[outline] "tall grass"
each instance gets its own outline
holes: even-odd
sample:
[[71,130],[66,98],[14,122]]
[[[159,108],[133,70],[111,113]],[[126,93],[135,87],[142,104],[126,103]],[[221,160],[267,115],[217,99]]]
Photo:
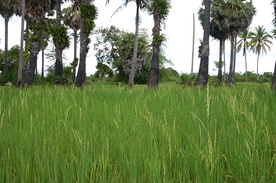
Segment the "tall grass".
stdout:
[[271,93],[268,86],[237,86],[233,88],[209,88],[205,90],[197,90],[193,88],[182,88],[178,86],[160,86],[159,91],[148,91],[145,86],[136,86],[131,90],[113,86],[92,85],[84,89],[39,87],[18,89],[4,87],[0,88],[0,182],[144,182],[270,182],[276,182],[276,114],[276,95]]

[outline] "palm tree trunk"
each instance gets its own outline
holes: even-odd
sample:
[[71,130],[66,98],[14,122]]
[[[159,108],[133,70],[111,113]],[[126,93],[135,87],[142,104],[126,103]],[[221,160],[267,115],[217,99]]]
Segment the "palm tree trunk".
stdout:
[[230,65],[229,70],[228,81],[227,85],[230,86],[232,86],[234,81],[234,68],[233,70],[234,66],[234,49],[235,51],[234,46],[234,37],[235,36],[231,35],[231,45],[230,60]]
[[44,47],[42,50],[42,63],[41,74],[41,78],[44,79],[44,54],[45,56],[44,51]]
[[22,0],[22,5],[21,3],[22,8],[21,23],[21,32],[20,47],[20,51],[19,60],[18,71],[17,84],[19,87],[22,83],[22,78],[23,62],[23,52],[24,52],[23,48],[24,40],[24,27],[25,11],[25,0]]
[[219,48],[219,61],[218,76],[218,80],[220,86],[222,83],[222,60],[223,46],[223,40],[220,40],[219,43],[220,43]]
[[35,72],[37,65],[37,56],[39,52],[39,41],[37,40],[33,40],[33,42],[31,44],[30,59],[29,64],[26,70],[24,82],[26,85],[31,86],[33,84]]
[[226,82],[227,77],[226,79],[226,63],[225,50],[225,40],[223,40],[223,54],[224,68],[224,79]]
[[259,57],[260,53],[258,53],[257,58],[257,82],[259,82],[259,74],[258,69],[259,71]]
[[203,46],[200,54],[201,58],[199,70],[197,81],[197,86],[206,86],[208,82],[208,75],[209,57],[209,43],[210,25],[210,7],[211,1],[209,0],[205,0],[205,6],[204,25],[204,31],[203,42]]
[[[55,50],[56,51],[56,55],[55,70],[55,76],[57,77],[61,77],[63,73],[62,55],[62,49],[58,44],[57,42]],[[61,22],[61,2],[60,0],[56,0],[56,26],[60,26]],[[60,84],[57,78],[55,82],[56,84]]]
[[86,59],[89,48],[88,47],[88,36],[84,29],[84,22],[83,18],[80,22],[80,55],[78,71],[76,80],[75,85],[78,87],[82,87],[84,85],[86,78]]
[[[246,51],[244,52],[245,60],[245,76],[246,82],[248,82],[248,78],[247,69],[247,56]],[[247,51],[246,45],[245,46],[245,51],[246,49]]]
[[5,23],[5,46],[4,61],[4,66],[3,75],[5,76],[8,71],[8,27],[9,17],[7,16],[4,17]]
[[[156,43],[153,41],[153,48],[151,66],[150,70],[149,87],[155,89],[158,87],[159,75],[159,59],[160,47],[160,43]],[[153,38],[160,36],[161,26],[161,18],[159,13],[159,9],[155,9],[153,13],[154,21],[154,27],[152,31],[153,31]],[[152,39],[154,40],[156,39]]]
[[131,87],[134,85],[134,81],[136,70],[136,66],[138,50],[138,39],[139,23],[139,10],[140,6],[139,5],[139,1],[136,1],[136,12],[135,29],[135,36],[134,47],[134,51],[131,65],[131,69],[129,77],[128,86]]
[[73,81],[75,81],[76,71],[76,66],[79,64],[75,62],[79,62],[77,60],[77,41],[78,37],[77,32],[78,31],[74,30],[74,54],[73,69]]

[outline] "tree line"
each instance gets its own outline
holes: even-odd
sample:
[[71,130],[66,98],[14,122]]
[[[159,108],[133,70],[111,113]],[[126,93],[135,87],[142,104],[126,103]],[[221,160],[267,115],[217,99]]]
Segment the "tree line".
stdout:
[[[91,35],[96,26],[94,21],[97,17],[98,11],[92,0],[43,0],[39,1],[31,0],[2,0],[0,7],[0,13],[5,21],[5,48],[4,61],[1,75],[4,79],[8,71],[8,21],[14,14],[22,17],[20,54],[18,70],[17,85],[32,85],[34,81],[37,65],[37,57],[40,50],[44,55],[44,50],[47,46],[51,37],[55,48],[55,55],[54,76],[55,84],[63,84],[62,78],[64,70],[62,54],[64,49],[69,47],[70,43],[70,39],[68,29],[72,29],[74,40],[74,57],[70,67],[73,69],[73,81],[77,87],[81,87],[85,84],[86,78],[86,58],[91,45]],[[218,81],[220,85],[223,79],[222,74],[223,61],[222,56],[225,51],[225,41],[229,39],[231,43],[230,58],[230,66],[227,81],[228,86],[232,86],[234,82],[236,59],[236,52],[242,50],[245,57],[245,74],[247,71],[246,50],[250,50],[257,54],[257,82],[259,79],[258,69],[260,53],[269,51],[271,42],[273,36],[266,31],[263,26],[258,26],[252,31],[249,30],[252,20],[256,13],[252,0],[203,0],[202,5],[199,10],[199,20],[204,30],[203,40],[198,52],[201,60],[197,80],[197,86],[206,86],[208,82],[209,52],[209,35],[220,41],[219,51],[218,72]],[[132,2],[136,3],[136,7],[135,32],[132,39],[129,38],[124,40],[126,33],[119,32],[113,27],[100,30],[102,31],[117,31],[117,35],[113,32],[117,39],[121,41],[129,41],[123,45],[132,44],[131,50],[119,50],[119,42],[109,40],[118,45],[112,45],[108,60],[102,48],[106,42],[98,40],[94,46],[98,48],[96,56],[98,62],[96,75],[99,77],[105,72],[109,72],[107,66],[111,58],[113,66],[117,64],[117,69],[121,69],[128,77],[128,87],[134,86],[134,79],[137,74],[144,66],[146,58],[150,57],[148,73],[148,86],[152,88],[157,88],[160,77],[160,65],[162,61],[162,44],[165,40],[165,36],[161,33],[161,26],[165,21],[171,8],[170,1],[166,0],[124,0],[123,4],[117,9],[115,13],[123,7]],[[152,30],[152,39],[148,47],[141,47],[143,39],[139,26],[141,10],[146,10],[153,18],[154,22],[154,26]],[[61,10],[61,4],[66,1],[71,2],[70,6]],[[79,58],[77,56],[77,43],[78,39],[80,43]],[[107,6],[111,0],[106,0]],[[24,31],[24,22],[26,22],[26,28]],[[275,1],[273,0],[274,8],[275,10]],[[100,35],[99,29],[97,29],[98,35]],[[42,70],[42,78],[45,74]],[[240,40],[236,40],[239,36]],[[25,43],[23,46],[23,39]]]

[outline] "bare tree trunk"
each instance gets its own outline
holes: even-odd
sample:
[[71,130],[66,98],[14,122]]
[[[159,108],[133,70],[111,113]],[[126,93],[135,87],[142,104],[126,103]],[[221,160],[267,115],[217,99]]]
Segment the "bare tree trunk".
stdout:
[[203,43],[202,48],[200,54],[201,59],[200,64],[198,76],[197,81],[197,86],[206,86],[208,82],[208,75],[209,57],[209,43],[210,25],[210,0],[205,0],[205,6],[204,25],[204,30]]
[[193,35],[192,50],[192,56],[191,71],[191,76],[193,74],[193,70],[194,60],[194,52],[195,38],[195,16],[193,13]]
[[23,51],[24,39],[24,27],[25,11],[25,0],[22,0],[21,5],[22,9],[21,22],[21,32],[20,47],[20,51],[19,60],[18,71],[17,84],[19,87],[22,83],[22,78],[23,62],[23,55],[24,49]]
[[138,51],[138,39],[139,23],[139,9],[140,7],[138,3],[140,1],[136,1],[137,5],[136,3],[136,12],[135,29],[135,36],[134,47],[134,51],[131,65],[131,69],[129,77],[128,86],[131,87],[134,85],[134,81],[136,70],[137,57]]

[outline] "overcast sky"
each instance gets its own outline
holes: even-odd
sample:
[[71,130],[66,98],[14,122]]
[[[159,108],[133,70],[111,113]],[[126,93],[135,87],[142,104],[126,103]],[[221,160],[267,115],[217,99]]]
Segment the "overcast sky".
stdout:
[[[194,63],[194,72],[198,72],[200,59],[198,57],[198,51],[199,41],[203,36],[203,32],[198,20],[197,13],[202,1],[203,0],[194,0],[187,5],[184,0],[171,0],[171,8],[170,13],[165,25],[162,27],[162,31],[166,36],[167,40],[163,48],[165,51],[166,57],[172,61],[174,65],[172,67],[180,73],[191,73],[193,25],[193,13],[195,14],[196,24],[195,46]],[[134,32],[135,26],[135,3],[131,2],[128,6],[124,8],[112,17],[111,16],[118,7],[122,5],[123,1],[121,0],[111,0],[109,5],[105,6],[105,0],[95,0],[95,4],[98,9],[99,13],[96,23],[97,27],[115,25],[117,28]],[[250,27],[252,29],[259,25],[264,27],[269,33],[273,28],[272,24],[273,16],[273,7],[271,4],[271,0],[253,0],[253,3],[257,10],[257,12]],[[276,45],[271,45],[271,51],[260,56],[259,72],[273,72],[274,68],[274,63],[276,59]],[[20,39],[20,18],[15,16],[11,18],[9,25],[9,48],[17,44],[19,45]],[[214,61],[218,59],[219,42],[210,37],[210,42],[209,73],[214,74],[218,73],[215,69]],[[145,12],[142,12],[140,28],[147,29],[150,35],[153,25],[153,20],[152,16]],[[88,54],[87,63],[87,75],[93,74],[95,71],[96,60],[94,54],[93,45],[92,45]],[[257,62],[257,56],[252,53],[248,53],[248,71],[252,71],[256,72]],[[245,69],[244,58],[241,53],[237,53],[237,57],[236,72],[240,72],[244,73]],[[0,40],[1,38],[0,48],[4,50],[4,21],[2,17],[0,19]],[[226,43],[226,70],[228,73],[229,67],[229,60],[230,44]],[[73,60],[72,48],[65,51],[67,58],[66,65]],[[38,67],[41,68],[41,58],[38,62]],[[46,63],[47,67],[50,63]]]

